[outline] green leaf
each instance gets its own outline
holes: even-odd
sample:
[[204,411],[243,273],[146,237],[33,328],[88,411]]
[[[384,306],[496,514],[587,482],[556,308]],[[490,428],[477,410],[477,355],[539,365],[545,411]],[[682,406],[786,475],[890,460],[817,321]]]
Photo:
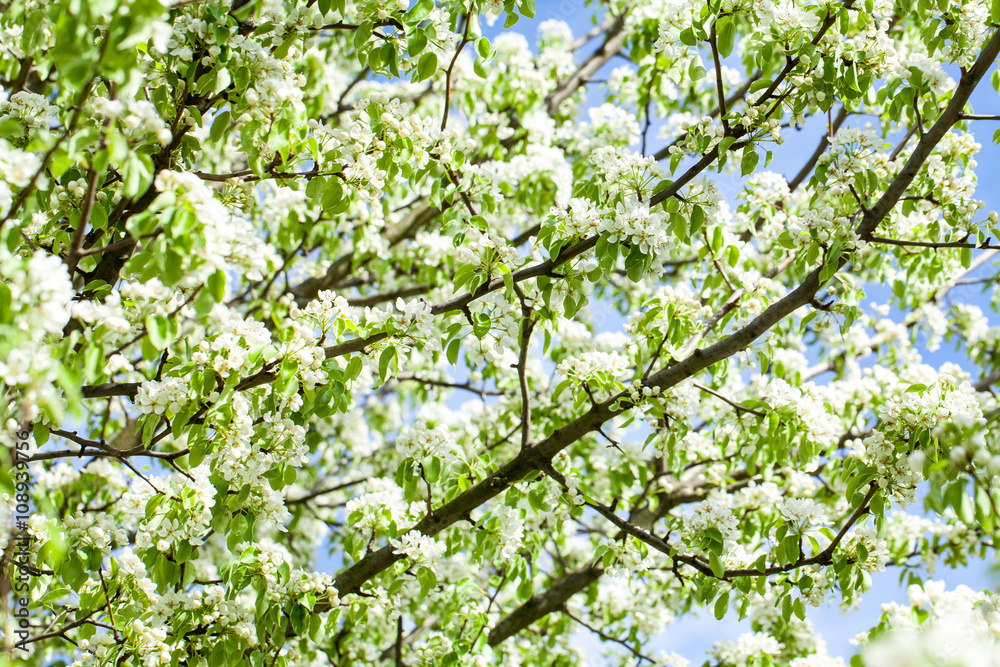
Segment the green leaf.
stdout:
[[801,598],[797,598],[793,604],[793,612],[799,619],[804,621],[806,616],[806,612],[804,604]]
[[439,457],[431,457],[424,466],[425,477],[426,481],[432,484],[436,482],[440,477],[442,469],[442,463]]
[[517,589],[517,598],[523,603],[532,597],[533,588],[531,577],[526,575],[521,581]]
[[304,633],[309,612],[307,608],[299,603],[295,603],[292,608],[290,615],[291,624],[294,631],[300,635]]
[[488,76],[488,72],[485,68],[484,61],[480,58],[476,58],[473,64],[473,69],[475,74],[479,77],[485,80]]
[[720,579],[724,578],[725,570],[721,560],[717,554],[713,551],[709,554],[710,566],[711,570],[715,577]]
[[226,284],[226,274],[221,270],[217,270],[208,277],[207,284],[210,293],[216,302],[220,302],[225,298]]
[[741,172],[744,177],[752,173],[756,167],[759,161],[759,156],[755,149],[751,146],[747,146],[744,150],[743,157],[741,163]]
[[421,0],[412,6],[405,16],[408,23],[413,24],[418,23],[429,16],[434,7],[434,0]]
[[417,31],[408,38],[407,52],[410,57],[414,57],[423,51],[427,43],[427,37],[423,31]]
[[452,366],[456,366],[461,344],[461,340],[457,338],[450,342],[447,348],[447,359]]
[[368,20],[361,23],[356,30],[354,37],[354,45],[357,50],[362,50],[363,48],[371,38],[373,31],[373,24],[371,20]]
[[146,317],[146,325],[149,339],[153,346],[158,350],[162,350],[166,348],[170,341],[169,328],[169,323],[166,317],[161,314],[152,314]]
[[693,208],[690,217],[690,234],[693,236],[700,230],[705,220],[706,216],[704,209],[699,205],[696,204]]
[[221,141],[230,126],[232,117],[230,111],[226,110],[218,114],[213,121],[211,126],[210,135],[213,142],[217,142]]
[[11,322],[12,302],[12,293],[8,285],[4,282],[0,281],[0,324],[8,324]]
[[384,382],[388,377],[389,364],[392,363],[396,356],[396,351],[395,347],[391,346],[382,351],[379,362],[379,374]]
[[696,59],[692,59],[688,68],[688,72],[689,76],[692,81],[698,81],[706,76],[707,76],[707,71]]
[[736,27],[734,21],[729,17],[722,17],[717,23],[718,50],[723,57],[728,57],[734,50],[736,39]]
[[223,67],[218,69],[213,89],[213,94],[218,94],[230,86],[232,80],[229,72],[227,68]]
[[714,608],[714,613],[717,620],[722,620],[725,616],[729,607],[729,591],[726,591],[717,599]]
[[478,54],[481,58],[487,58],[489,55],[491,46],[489,41],[486,37],[482,37],[477,40],[476,45],[476,50]]
[[413,84],[430,78],[437,70],[438,63],[436,54],[432,52],[427,52],[422,55],[418,63],[415,74],[411,79]]

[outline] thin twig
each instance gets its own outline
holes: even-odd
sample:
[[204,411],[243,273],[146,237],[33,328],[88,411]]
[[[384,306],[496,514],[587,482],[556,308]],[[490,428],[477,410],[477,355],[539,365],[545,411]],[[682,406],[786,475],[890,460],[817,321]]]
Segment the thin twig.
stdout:
[[451,93],[452,83],[452,73],[455,65],[460,54],[464,48],[469,42],[469,34],[472,21],[470,13],[465,15],[465,26],[463,36],[457,48],[446,72],[446,83],[444,108],[441,126],[442,131],[446,129],[450,110]]
[[693,386],[725,402],[739,411],[749,413],[761,418],[766,418],[765,414],[761,412],[743,405],[730,399],[722,394],[706,386],[696,382],[692,382]]

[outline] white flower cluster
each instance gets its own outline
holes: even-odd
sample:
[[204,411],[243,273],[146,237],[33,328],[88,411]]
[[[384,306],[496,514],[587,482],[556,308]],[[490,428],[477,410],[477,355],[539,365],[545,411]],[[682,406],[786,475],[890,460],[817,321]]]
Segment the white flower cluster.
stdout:
[[400,298],[396,298],[395,309],[390,305],[383,309],[366,307],[364,314],[365,323],[369,331],[380,331],[386,329],[387,324],[394,333],[400,334],[405,333],[415,337],[422,334],[432,319],[430,305],[422,299],[417,299],[407,302]]
[[417,564],[428,564],[432,566],[438,562],[445,552],[446,546],[429,537],[415,530],[411,530],[398,540],[392,538],[389,543],[395,547],[394,553],[404,555]]
[[[55,386],[58,376],[59,361],[52,358],[51,349],[44,341],[50,336],[59,337],[69,318],[69,310],[74,291],[64,264],[58,257],[37,251],[27,259],[9,254],[6,247],[0,249],[0,279],[9,291],[11,325],[0,325],[0,381],[8,390],[14,392],[7,400],[16,400],[21,418],[33,421],[38,418],[39,410],[46,407],[54,409],[63,404],[62,392]],[[0,179],[0,191],[4,185]]]
[[[285,321],[284,330],[292,332],[287,341],[279,343],[277,350],[278,358],[294,360],[297,364],[296,378],[306,389],[311,389],[326,382],[328,376],[323,367],[326,355],[319,335],[324,335],[325,331],[318,334],[313,322],[295,317],[290,317]],[[333,312],[333,308],[331,304],[326,306],[320,305],[316,310]]]
[[[912,610],[902,608],[897,610],[887,605],[883,607],[893,629],[864,647],[863,655],[866,665],[940,664],[955,667],[1000,667],[1000,597],[977,592],[961,584],[952,591],[946,591],[944,581],[929,580],[922,585],[914,584],[908,587],[907,593]],[[922,607],[923,621],[919,620],[915,610]]]
[[266,413],[260,428],[256,430],[251,412],[256,409],[243,394],[236,394],[231,398],[233,411],[232,420],[223,433],[226,444],[214,454],[214,462],[218,471],[228,480],[235,480],[241,484],[249,484],[254,493],[248,503],[248,509],[271,517],[280,524],[289,517],[281,495],[275,492],[263,477],[265,473],[284,463],[297,467],[308,461],[308,449],[305,445],[305,429],[288,419],[270,412]]
[[942,57],[964,68],[972,67],[979,52],[979,48],[992,24],[991,15],[991,4],[982,0],[976,0],[946,5],[946,12],[951,15],[942,18],[955,28],[949,39],[942,44]]
[[504,562],[508,562],[515,557],[523,545],[524,529],[524,522],[521,516],[521,511],[505,505],[502,510],[496,514],[499,520],[499,524],[497,532],[498,545],[497,558]]
[[[135,547],[138,551],[153,548],[162,553],[171,553],[179,541],[186,540],[192,547],[203,544],[203,538],[211,532],[212,508],[215,504],[216,489],[208,480],[209,470],[207,463],[188,471],[193,480],[179,475],[151,477],[149,484],[144,480],[135,480],[131,490],[122,496],[121,509],[130,526],[136,525]],[[154,514],[147,519],[145,511],[147,501],[160,491],[166,496]],[[151,482],[158,491],[150,487]]]
[[456,446],[453,436],[447,427],[439,425],[432,429],[427,427],[423,422],[418,421],[411,427],[404,427],[396,441],[397,450],[404,456],[420,460],[435,456],[444,457],[452,455]]
[[[653,47],[654,53],[661,53],[669,60],[676,60],[688,54],[688,50],[680,42],[679,36],[681,31],[690,27],[701,7],[696,0],[671,0],[670,2],[656,3],[642,3],[628,16],[629,22],[638,22],[651,19],[658,21],[658,38]],[[682,61],[682,66],[686,71],[686,61]]]
[[566,48],[573,42],[573,33],[571,28],[565,21],[554,19],[548,19],[539,24],[538,29],[539,41],[544,44],[546,48]]
[[0,272],[10,292],[11,308],[17,310],[16,314],[12,312],[13,320],[20,331],[31,336],[40,336],[46,334],[59,334],[69,319],[69,305],[75,293],[64,264],[59,258],[39,250],[25,261],[18,257],[7,255],[5,250],[0,255]]
[[953,80],[942,67],[941,62],[925,54],[917,52],[912,54],[906,59],[901,62],[903,71],[907,73],[907,79],[912,81],[914,77],[912,70],[919,72],[921,78],[935,95],[941,95],[952,90],[955,84]]
[[[23,151],[8,144],[6,140],[0,138],[0,215],[7,215],[13,202],[13,188],[22,188],[28,185],[34,175],[40,171],[41,161],[39,157],[33,153]],[[44,183],[44,176],[40,176],[37,182],[41,187]]]
[[[51,216],[61,209],[75,210],[82,204],[87,192],[87,180],[82,177],[68,182],[64,185],[57,182],[53,185],[50,195]],[[46,224],[46,219],[40,217],[45,214],[36,213],[33,217],[39,216],[41,224],[35,224],[34,218],[31,225],[33,234],[37,235]],[[111,186],[112,194],[112,205],[120,200],[121,182]],[[109,200],[108,192],[99,189],[94,195],[97,202],[105,203]]]
[[146,135],[153,135],[161,146],[166,146],[172,139],[172,133],[162,118],[158,114],[154,105],[150,102],[143,100],[129,99],[125,107],[127,111],[122,120],[131,140],[145,140]]
[[392,484],[377,484],[386,487],[362,495],[347,502],[345,512],[348,517],[358,513],[357,520],[351,525],[364,532],[371,532],[385,526],[388,521],[401,525],[422,515],[422,509],[418,506],[414,507],[412,512],[410,507],[404,500],[401,489]]
[[[318,11],[306,11],[301,14],[299,8],[292,8],[287,15],[281,10],[281,17],[275,16],[274,26],[260,36],[243,34],[233,27],[183,14],[172,20],[170,37],[161,44],[155,44],[151,52],[159,57],[170,56],[185,62],[192,62],[196,53],[202,53],[200,62],[203,67],[236,72],[242,65],[252,71],[251,84],[245,94],[249,117],[272,120],[289,110],[294,113],[301,110],[306,77],[298,73],[289,58],[278,60],[272,53],[284,37],[279,36],[289,27],[296,29],[304,22],[312,23],[312,15]],[[292,47],[292,52],[299,54],[299,47]],[[228,58],[227,63],[220,62],[223,57]],[[262,16],[261,21],[266,24],[267,20]]]
[[654,561],[648,555],[644,555],[636,540],[626,538],[612,543],[608,550],[613,556],[612,562],[605,570],[608,575],[615,578],[625,578],[640,572],[647,571]]
[[275,248],[260,238],[248,220],[234,215],[214,194],[197,175],[192,173],[163,170],[157,173],[154,184],[159,192],[174,192],[179,200],[186,201],[192,208],[199,226],[189,234],[203,234],[205,244],[196,251],[196,255],[203,263],[203,267],[193,267],[185,273],[184,286],[193,287],[203,283],[207,276],[217,270],[228,272],[239,266],[247,280],[259,280],[274,267],[280,264]]
[[119,100],[95,96],[91,98],[89,103],[92,108],[92,112],[96,120],[102,121],[106,120],[113,121],[120,117],[125,109],[125,104]]
[[[662,407],[665,416],[671,419],[686,423],[694,416],[702,394],[694,385],[694,383],[689,379],[683,381],[666,391],[662,391],[658,388],[643,387],[641,391],[644,398],[655,396],[657,404]],[[636,394],[637,382],[634,381],[629,393],[633,400],[638,400]],[[650,413],[650,422],[653,423],[655,413]]]
[[790,194],[789,185],[784,176],[775,172],[767,171],[753,173],[747,180],[747,186],[739,192],[738,197],[747,201],[753,209],[766,208],[778,205],[786,201]]
[[112,556],[118,562],[120,574],[124,579],[131,579],[139,591],[151,602],[155,603],[157,599],[156,584],[149,578],[148,573],[141,559],[135,555],[129,546],[125,546],[116,556]]
[[[702,304],[693,291],[687,285],[660,285],[642,305],[648,310],[632,312],[624,329],[633,339],[654,335],[658,337],[669,336],[671,332],[685,338],[690,329],[711,315],[711,307]],[[664,351],[669,354],[676,350],[672,342],[664,345]]]
[[221,304],[216,304],[211,314],[213,329],[219,333],[210,339],[200,341],[191,359],[195,364],[211,367],[223,380],[231,375],[246,376],[251,372],[255,364],[250,361],[250,351],[271,344],[271,335],[262,322],[245,319],[237,312],[227,308]]
[[583,493],[579,488],[580,481],[579,477],[572,475],[566,475],[566,492],[570,499],[571,504],[575,506],[580,506],[586,503],[586,499]]
[[253,598],[241,597],[234,599],[229,598],[227,589],[218,585],[210,585],[194,591],[191,595],[188,608],[197,614],[203,623],[221,626],[245,641],[252,647],[258,644],[256,629]]
[[240,562],[248,563],[252,572],[261,576],[267,584],[269,598],[276,601],[281,598],[279,589],[285,582],[280,582],[278,576],[280,567],[286,564],[290,566],[292,561],[292,556],[284,546],[269,539],[263,539],[250,543],[243,542],[236,545],[236,549],[241,553]]
[[895,163],[889,161],[889,156],[881,150],[882,142],[874,130],[848,127],[839,129],[835,136],[830,140],[830,148],[818,159],[818,164],[829,164],[826,174],[825,192],[832,196],[846,196],[850,194],[850,187],[859,172],[872,168],[879,177],[890,176],[895,173]]
[[592,201],[582,198],[571,198],[568,202],[566,207],[552,207],[549,214],[555,219],[555,223],[558,233],[557,238],[568,238],[587,237],[596,233],[601,229],[603,212],[595,206]]
[[616,352],[586,352],[578,357],[566,359],[557,366],[557,373],[577,382],[581,383],[590,381],[596,378],[601,374],[608,378],[617,378],[626,374],[630,368],[630,362],[628,358]]
[[139,411],[143,414],[173,415],[178,413],[191,398],[191,394],[188,379],[183,377],[168,377],[159,381],[151,380],[141,383],[136,399]]
[[335,295],[331,290],[320,290],[316,298],[309,302],[303,310],[293,303],[289,307],[289,318],[295,320],[305,318],[309,319],[320,329],[325,332],[329,331],[335,322],[340,319],[351,321],[355,318],[355,311],[344,297]]
[[512,269],[517,267],[520,257],[516,248],[512,247],[505,239],[489,233],[481,233],[477,230],[470,228],[466,233],[466,240],[457,250],[455,254],[456,260],[463,264],[485,267],[495,274],[494,265],[500,263]]
[[387,144],[372,128],[374,120],[370,114],[380,115],[379,119],[385,127],[394,129],[400,137],[411,137],[415,146],[425,148],[414,161],[414,166],[428,161],[426,150],[440,134],[426,124],[407,116],[397,99],[390,101],[385,95],[359,100],[355,105],[357,110],[351,114],[355,122],[348,129],[334,128],[313,120],[309,124],[315,138],[324,151],[341,154],[337,161],[342,168],[343,177],[362,196],[373,202],[378,200],[385,185],[386,172],[377,166],[378,161],[382,158]]
[[[16,58],[20,59],[24,57],[23,48],[22,50],[24,26],[14,23],[3,27],[0,31],[0,47],[3,51],[8,52]],[[43,35],[42,40],[47,46],[51,46],[52,29],[53,25],[51,20],[44,18],[42,21]]]
[[[488,90],[490,86],[501,87],[500,94],[504,95],[515,108],[531,108],[529,100],[546,95],[557,85],[557,80],[536,65],[531,49],[525,36],[513,31],[504,31],[490,41],[497,55],[492,62],[484,89]],[[503,6],[498,1],[497,6]]]
[[[827,409],[824,399],[824,388],[818,387],[809,382],[799,387],[793,386],[781,378],[770,378],[765,387],[759,387],[761,398],[770,404],[775,410],[794,405],[796,417],[806,435],[814,442],[822,446],[832,445],[843,431],[838,418]],[[755,378],[755,385],[764,382],[765,377]]]
[[724,540],[728,542],[734,538],[738,529],[738,521],[730,508],[723,506],[716,498],[712,497],[706,500],[696,504],[693,512],[684,517],[682,534],[685,542],[690,546],[696,544],[701,536],[707,529],[712,528],[718,529]]
[[[922,179],[930,187],[929,198],[915,202],[918,213],[914,215],[914,227],[909,230],[919,238],[924,237],[929,223],[940,221],[946,230],[951,231],[951,240],[957,240],[977,231],[981,209],[985,208],[985,202],[974,198],[977,183],[974,169],[978,164],[974,157],[982,147],[969,132],[956,132],[945,135],[925,163]],[[996,211],[991,211],[988,219],[996,225]]]
[[848,552],[854,550],[856,553],[860,544],[868,554],[866,559],[858,558],[858,564],[868,572],[879,572],[884,571],[889,557],[886,541],[879,536],[875,528],[869,525],[861,525],[853,528],[843,541],[842,548]]
[[[416,145],[426,149],[432,146],[441,136],[440,128],[433,119],[414,114],[410,106],[397,98],[390,98],[384,93],[373,93],[370,97],[371,103],[381,107],[381,114],[377,117],[382,123],[392,129],[399,137],[410,140]],[[365,105],[363,99],[358,107],[368,109],[368,114],[372,111],[373,107]],[[426,167],[426,153],[424,159],[422,163],[418,162],[413,166]]]
[[9,120],[15,120],[25,125],[29,132],[44,126],[48,126],[58,112],[60,107],[48,103],[46,98],[33,92],[22,90],[11,96],[7,100],[0,102],[0,123]]
[[[586,138],[581,144],[581,152],[586,153],[602,147],[627,146],[636,143],[639,138],[639,125],[634,115],[623,108],[612,104],[605,103],[599,107],[593,107],[588,110],[590,123],[581,123],[578,132]],[[643,164],[653,164],[651,161]]]
[[783,498],[779,505],[779,511],[784,518],[794,525],[798,532],[802,533],[812,528],[828,525],[830,521],[826,513],[825,508],[810,498]]
[[167,633],[167,627],[155,627],[149,626],[140,619],[135,619],[127,626],[124,632],[130,647],[134,647],[135,652],[142,660],[142,664],[146,667],[153,667],[157,665],[165,665],[171,663],[171,646],[166,643]]
[[277,224],[300,223],[306,223],[313,214],[315,202],[310,200],[303,189],[296,190],[289,187],[273,186],[267,189],[261,188],[257,191],[261,199],[259,214],[263,220]]
[[761,22],[757,25],[757,29],[765,33],[769,32],[780,40],[787,40],[803,34],[810,36],[819,27],[819,19],[814,11],[810,11],[810,7],[797,3],[792,0],[778,0],[763,2],[755,2],[755,9],[760,13]]
[[800,247],[806,247],[811,245],[815,242],[812,235],[814,229],[816,233],[816,239],[825,244],[832,239],[841,239],[846,242],[847,246],[856,246],[860,243],[853,229],[848,216],[838,214],[835,208],[828,206],[819,208],[809,209],[801,215],[793,215],[788,217],[788,230],[794,243]]
[[74,546],[79,547],[83,546],[96,548],[108,554],[115,543],[120,546],[129,544],[127,532],[117,523],[113,515],[106,512],[92,512],[84,513],[78,509],[73,516],[68,516],[63,519],[67,534]]
[[600,231],[608,233],[608,239],[612,242],[622,242],[638,246],[643,253],[655,257],[652,270],[656,271],[661,263],[666,260],[675,243],[675,239],[668,229],[667,215],[659,211],[651,211],[647,205],[630,196],[624,203],[617,203],[614,215],[603,218]]
[[[0,361],[0,381],[9,388],[16,390],[13,396],[4,399],[14,403],[8,403],[8,408],[17,414],[20,421],[35,422],[44,408],[51,413],[61,413],[65,410],[66,402],[62,391],[55,385],[59,378],[59,362],[51,356],[51,347],[39,341],[24,341],[20,346],[6,351],[6,358]],[[13,444],[10,434],[16,429],[8,424],[8,428],[0,436],[0,442]]]
[[288,597],[298,598],[305,594],[314,593],[318,596],[326,596],[334,608],[339,605],[338,589],[333,585],[334,578],[326,573],[309,571],[298,568],[290,570],[289,582],[283,582],[281,590],[275,591],[276,599]]
[[966,428],[975,424],[986,424],[976,391],[968,380],[957,382],[955,378],[949,375],[941,374],[936,382],[922,391],[910,391],[890,396],[883,405],[876,408],[876,412],[884,428],[888,430],[896,429],[901,431],[922,428],[932,428],[938,424],[950,422]]
[[768,633],[760,632],[747,632],[740,635],[735,641],[727,640],[716,642],[709,654],[728,667],[744,667],[755,663],[756,659],[763,655],[777,656],[785,646]]
[[645,156],[625,148],[605,146],[598,149],[590,156],[590,160],[604,176],[607,183],[626,194],[635,195],[632,199],[644,197],[650,192],[651,188],[663,178],[665,173],[652,156]]

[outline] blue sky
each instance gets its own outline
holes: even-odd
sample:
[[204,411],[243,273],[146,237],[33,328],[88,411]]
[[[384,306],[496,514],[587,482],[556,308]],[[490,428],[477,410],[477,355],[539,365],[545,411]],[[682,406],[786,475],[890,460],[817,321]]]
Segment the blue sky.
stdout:
[[[899,571],[892,569],[873,575],[873,587],[856,609],[842,614],[835,604],[808,610],[808,617],[826,639],[830,653],[847,659],[856,651],[849,639],[876,624],[881,613],[880,605],[891,600],[905,601],[905,585],[899,585]],[[704,652],[720,639],[733,639],[750,629],[749,621],[737,622],[730,617],[718,622],[707,608],[699,614],[692,614],[674,623],[645,649],[648,655],[662,650],[678,652],[699,665],[705,657]],[[594,7],[579,0],[537,0],[535,19],[522,18],[510,30],[524,34],[534,49],[538,25],[549,18],[563,20],[571,27],[576,37],[586,33],[593,27]],[[1000,171],[1000,151],[992,140],[993,131],[1000,129],[1000,122],[976,121],[971,129],[983,147],[978,157],[979,197],[986,202],[987,210],[1000,210],[1000,189],[993,186]],[[768,168],[789,177],[797,171],[813,149],[826,126],[826,118],[819,118],[800,130],[787,132],[784,145],[774,150],[774,160]],[[1000,582],[990,562],[978,561],[957,571],[940,566],[932,578],[946,580],[949,590],[962,583],[977,589],[997,587]],[[972,97],[971,103],[975,113],[992,114],[1000,113],[1000,99],[986,76]],[[978,286],[961,286],[952,291],[955,300],[980,306],[994,325],[998,318],[990,312],[989,299]],[[980,373],[964,359],[943,346],[941,350],[925,356],[925,361],[935,366],[947,361],[959,363],[977,377]],[[605,646],[584,630],[577,637],[581,647],[587,648],[595,657],[593,664],[602,664],[597,657]],[[869,300],[881,301],[889,295],[889,289],[873,285],[867,288]],[[721,175],[717,178],[733,180],[722,185],[722,192],[736,192],[739,177]],[[601,79],[625,61],[613,58],[594,78]],[[491,38],[504,30],[499,19],[493,26],[483,25],[484,34]],[[585,58],[601,41],[596,39],[579,51],[579,58]],[[621,319],[608,308],[610,316],[606,321],[615,327]],[[602,93],[593,85],[590,100],[600,100]],[[650,133],[652,150],[658,149],[654,128]]]

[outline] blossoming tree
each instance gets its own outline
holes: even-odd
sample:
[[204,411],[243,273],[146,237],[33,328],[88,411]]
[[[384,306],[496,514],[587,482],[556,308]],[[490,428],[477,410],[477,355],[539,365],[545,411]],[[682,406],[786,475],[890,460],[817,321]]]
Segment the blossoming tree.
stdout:
[[[357,0],[5,0],[0,26],[0,364],[2,435],[4,656],[18,665],[574,665],[588,662],[576,645],[582,632],[605,641],[615,664],[689,664],[646,646],[674,618],[699,609],[752,621],[753,633],[715,646],[712,665],[837,665],[807,619],[807,608],[832,600],[849,605],[872,586],[870,573],[892,568],[910,586],[908,604],[890,605],[855,663],[996,664],[1000,601],[989,594],[923,580],[936,563],[954,567],[991,551],[1000,521],[1000,439],[992,432],[999,335],[979,306],[951,298],[955,285],[979,279],[989,288],[995,215],[976,199],[974,124],[990,121],[968,103],[1000,52],[1000,3],[891,0],[610,0],[593,4],[594,31],[576,36],[559,20],[542,23],[536,49],[515,31],[482,37],[487,17],[509,27],[535,11],[533,0]],[[773,149],[802,124],[821,129],[787,178],[768,169]],[[921,356],[944,344],[962,364],[927,365]]]

